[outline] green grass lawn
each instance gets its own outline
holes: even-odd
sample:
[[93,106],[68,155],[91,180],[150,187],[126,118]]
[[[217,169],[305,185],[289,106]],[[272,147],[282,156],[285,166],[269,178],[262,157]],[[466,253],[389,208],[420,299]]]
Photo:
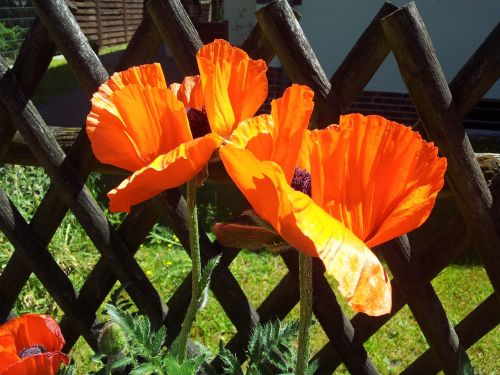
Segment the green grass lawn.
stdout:
[[[429,347],[409,310],[406,306],[396,316],[365,343],[365,347],[379,372],[383,374],[398,374]],[[137,259],[163,298],[167,300],[190,271],[190,260],[176,238],[164,228],[158,226],[137,253]],[[493,291],[484,270],[480,265],[450,265],[432,281],[453,325],[457,323]],[[68,214],[49,246],[51,252],[78,289],[99,257],[98,253],[80,228],[72,215]],[[229,267],[254,307],[258,306],[272,289],[286,273],[286,267],[278,256],[265,252],[252,253],[243,251]],[[0,169],[0,185],[8,194],[28,221],[50,183],[41,169],[31,167],[5,166]],[[209,302],[204,310],[199,313],[193,329],[194,338],[208,347],[214,354],[217,350],[219,341],[227,342],[236,330],[214,297],[210,295]],[[27,312],[46,313],[61,318],[61,310],[33,275],[20,295],[14,310],[19,314]],[[498,371],[497,358],[500,345],[500,331],[497,327],[467,351],[475,367],[480,374],[493,374]],[[97,368],[99,364],[90,362],[92,351],[81,338],[70,354],[77,364],[76,374],[84,374],[88,371]],[[14,249],[2,235],[0,239],[0,271],[4,268]],[[328,340],[317,322],[312,333],[312,348],[314,352],[320,349]],[[94,183],[97,177],[93,176],[89,186],[96,195],[102,193],[95,189]],[[297,306],[287,319],[298,319],[298,310]],[[348,374],[343,366],[337,369],[336,374]],[[347,315],[352,315],[340,298]],[[119,219],[116,215],[111,217],[114,222]]]

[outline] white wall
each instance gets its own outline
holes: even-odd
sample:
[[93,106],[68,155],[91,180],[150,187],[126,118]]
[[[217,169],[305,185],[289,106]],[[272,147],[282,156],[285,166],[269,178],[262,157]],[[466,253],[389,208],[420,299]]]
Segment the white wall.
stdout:
[[[430,35],[439,60],[449,82],[484,39],[500,20],[500,0],[414,0]],[[384,2],[377,0],[302,0],[302,5],[296,7],[302,16],[300,23],[327,75],[331,76]],[[224,5],[229,22],[231,42],[239,44],[255,22],[250,8],[255,9],[255,0],[225,0]],[[406,92],[392,53],[380,68],[366,88],[368,90]],[[500,84],[498,81],[485,97],[500,98]],[[396,5],[402,6],[408,1],[392,0]]]
[[254,13],[256,8],[256,0],[224,0],[224,19],[229,20],[229,41],[234,45],[238,45],[242,44],[252,29],[256,22]]

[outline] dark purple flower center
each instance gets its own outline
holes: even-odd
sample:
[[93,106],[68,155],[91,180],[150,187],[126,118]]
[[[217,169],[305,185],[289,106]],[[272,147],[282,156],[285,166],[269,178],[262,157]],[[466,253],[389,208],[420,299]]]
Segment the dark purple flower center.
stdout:
[[206,112],[205,107],[200,110],[193,108],[187,108],[186,111],[189,123],[193,138],[197,138],[202,137],[207,134],[211,132],[211,131]]
[[47,352],[48,350],[42,345],[35,345],[28,347],[21,350],[18,354],[18,356],[22,359],[35,355]]
[[311,175],[307,170],[296,167],[294,173],[291,183],[291,187],[296,190],[304,193],[311,197]]

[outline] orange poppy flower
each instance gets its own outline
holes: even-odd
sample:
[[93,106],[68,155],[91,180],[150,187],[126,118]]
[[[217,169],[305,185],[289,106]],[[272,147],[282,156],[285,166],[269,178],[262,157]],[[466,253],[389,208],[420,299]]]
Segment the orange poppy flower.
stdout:
[[68,364],[69,360],[66,354],[62,353],[61,350],[65,342],[58,325],[56,321],[49,316],[33,314],[27,314],[17,318],[13,319],[0,326],[0,374],[17,375],[51,375],[57,373],[62,363]]
[[[307,131],[300,153],[293,163],[288,159],[285,165],[277,159],[264,157],[253,140],[267,133],[261,129],[277,127],[264,122],[253,127],[253,137],[240,137],[234,142],[221,147],[220,156],[228,173],[258,214],[272,226],[286,242],[308,255],[318,257],[322,260],[328,273],[332,274],[339,284],[339,290],[354,310],[376,316],[389,313],[391,306],[391,286],[381,264],[369,248],[408,232],[423,223],[429,215],[438,192],[443,186],[446,159],[437,157],[437,148],[421,139],[419,134],[406,127],[378,116],[364,116],[356,114],[341,117],[340,124],[321,130]],[[283,143],[275,143],[274,155],[289,152],[293,148]],[[290,178],[292,165],[298,166],[292,179]],[[297,106],[298,114],[303,107]]]
[[217,40],[200,49],[197,55],[200,76],[186,77],[181,84],[172,84],[168,88],[160,64],[143,65],[115,74],[99,88],[92,98],[92,108],[87,118],[86,128],[95,156],[102,162],[135,172],[108,194],[111,211],[129,212],[131,206],[150,198],[167,189],[179,186],[195,177],[206,166],[213,153],[232,132],[241,121],[254,115],[267,96],[266,63],[262,60],[253,60],[243,51],[222,40]]

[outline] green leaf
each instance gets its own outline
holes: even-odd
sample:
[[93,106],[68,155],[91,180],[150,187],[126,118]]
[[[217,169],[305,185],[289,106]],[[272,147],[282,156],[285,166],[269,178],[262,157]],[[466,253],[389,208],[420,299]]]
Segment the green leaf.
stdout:
[[212,272],[220,261],[221,255],[219,255],[210,259],[202,271],[201,275],[200,284],[200,288],[201,294],[198,302],[199,306],[199,309],[202,309],[206,303],[211,277]]
[[130,372],[130,375],[147,375],[155,373],[155,367],[150,363],[144,363],[135,368]]
[[221,341],[219,344],[219,356],[222,362],[223,366],[224,373],[222,374],[229,375],[243,375],[242,369],[237,357],[230,351],[223,346]]

